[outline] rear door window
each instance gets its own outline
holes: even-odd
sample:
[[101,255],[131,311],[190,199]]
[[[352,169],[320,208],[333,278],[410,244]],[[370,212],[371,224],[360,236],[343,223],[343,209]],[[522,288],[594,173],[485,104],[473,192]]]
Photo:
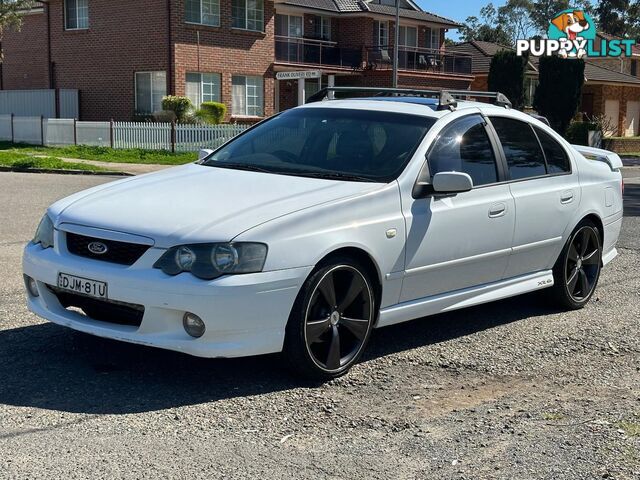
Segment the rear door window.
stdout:
[[528,123],[508,118],[500,117],[492,117],[491,122],[496,131],[503,148],[506,159],[511,180],[516,180],[540,176],[546,175],[545,158],[541,149],[537,138],[532,128]]
[[547,163],[548,173],[551,174],[558,174],[570,172],[571,170],[569,158],[565,150],[551,135],[536,127],[534,127],[544,151]]

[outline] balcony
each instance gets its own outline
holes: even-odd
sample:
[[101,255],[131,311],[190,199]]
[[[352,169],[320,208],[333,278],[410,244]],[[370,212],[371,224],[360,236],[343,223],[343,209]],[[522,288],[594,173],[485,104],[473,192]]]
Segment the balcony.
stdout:
[[336,67],[341,67],[353,69],[360,69],[363,63],[362,49],[353,47],[339,47],[336,42],[306,38],[279,36],[275,36],[275,56],[277,62],[282,63],[313,65],[320,65]]
[[[472,71],[472,57],[466,54],[455,52],[447,52],[442,50],[417,47],[400,46],[398,53],[398,69],[403,70],[448,74],[471,75]],[[366,48],[365,68],[372,70],[385,69],[392,69],[393,46],[376,46]]]
[[[355,71],[392,69],[393,46],[375,46],[371,47],[357,46],[338,46],[337,42],[297,37],[275,36],[275,56],[278,63],[349,68]],[[400,46],[398,54],[398,66],[400,70],[442,74],[472,75],[472,57],[467,54],[427,48]]]

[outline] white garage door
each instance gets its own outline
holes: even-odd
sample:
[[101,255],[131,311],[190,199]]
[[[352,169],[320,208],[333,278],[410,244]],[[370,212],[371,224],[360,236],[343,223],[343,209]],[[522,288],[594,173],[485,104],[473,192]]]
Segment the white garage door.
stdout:
[[605,102],[605,115],[608,125],[604,135],[611,136],[615,136],[619,135],[618,129],[619,107],[619,100],[607,99]]
[[640,101],[628,101],[627,104],[626,120],[625,131],[625,136],[637,136],[639,132],[640,112]]

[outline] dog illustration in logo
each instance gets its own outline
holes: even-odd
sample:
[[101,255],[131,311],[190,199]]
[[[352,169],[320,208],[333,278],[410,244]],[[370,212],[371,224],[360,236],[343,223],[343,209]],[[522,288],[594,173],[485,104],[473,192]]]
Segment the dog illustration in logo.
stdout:
[[[582,10],[575,10],[572,12],[565,12],[560,14],[550,21],[552,24],[565,34],[569,41],[581,41],[585,40],[580,34],[591,27]],[[571,57],[583,58],[587,53],[584,48],[578,48],[577,51],[570,48],[568,52],[566,48],[564,48],[559,51],[559,55],[564,58]]]

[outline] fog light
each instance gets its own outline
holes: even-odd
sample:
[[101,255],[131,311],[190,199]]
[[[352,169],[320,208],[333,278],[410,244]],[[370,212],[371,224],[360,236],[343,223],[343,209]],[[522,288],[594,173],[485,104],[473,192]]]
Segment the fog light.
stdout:
[[206,327],[204,323],[200,317],[192,313],[188,312],[184,314],[183,321],[183,325],[186,332],[191,336],[195,338],[201,337],[205,332]]
[[36,280],[29,276],[25,275],[25,282],[27,289],[31,296],[35,297],[39,297],[39,293]]

